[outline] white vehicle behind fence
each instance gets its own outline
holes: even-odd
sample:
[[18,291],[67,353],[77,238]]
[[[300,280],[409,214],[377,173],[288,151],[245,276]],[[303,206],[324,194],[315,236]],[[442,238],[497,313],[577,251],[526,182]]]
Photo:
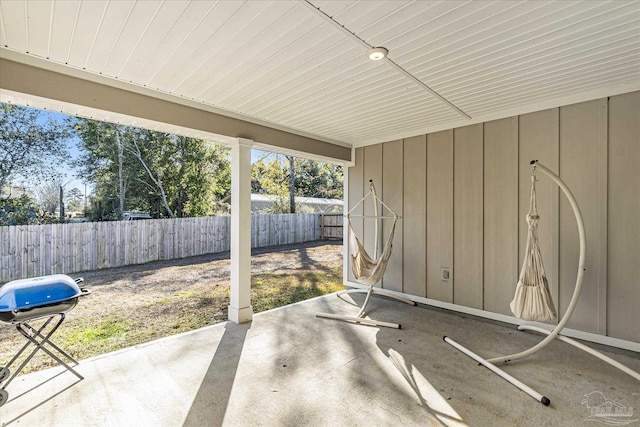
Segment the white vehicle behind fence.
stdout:
[[148,213],[140,212],[124,212],[123,215],[123,219],[126,221],[137,220],[152,219],[152,218]]

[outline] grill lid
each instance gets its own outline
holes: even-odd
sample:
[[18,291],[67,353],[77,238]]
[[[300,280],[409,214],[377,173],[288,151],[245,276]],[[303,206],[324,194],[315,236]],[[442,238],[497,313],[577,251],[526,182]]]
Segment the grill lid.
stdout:
[[77,283],[70,277],[66,275],[58,274],[33,278],[16,280],[8,282],[0,287],[0,312],[7,311],[22,310],[46,305],[59,303],[67,300],[81,296],[83,294]]

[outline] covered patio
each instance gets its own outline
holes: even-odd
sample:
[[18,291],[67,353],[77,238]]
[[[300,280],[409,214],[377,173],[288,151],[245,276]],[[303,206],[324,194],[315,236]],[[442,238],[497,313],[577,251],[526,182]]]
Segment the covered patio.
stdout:
[[[400,425],[494,426],[498,425],[583,426],[591,413],[588,395],[599,390],[621,405],[635,408],[638,400],[637,381],[610,366],[564,343],[555,342],[542,354],[505,368],[516,377],[524,378],[551,398],[553,407],[545,407],[446,345],[441,336],[451,335],[485,355],[495,355],[502,351],[516,351],[534,344],[540,337],[516,330],[513,326],[422,306],[408,308],[400,302],[377,297],[370,306],[377,319],[402,322],[403,330],[362,326],[315,318],[316,311],[347,315],[356,308],[331,295],[255,315],[251,323],[239,324],[228,322],[83,361],[76,367],[86,380],[80,381],[60,367],[19,377],[12,386],[13,399],[0,410],[2,425],[57,425],[74,426],[103,425],[198,426],[319,426]],[[640,361],[632,352],[608,349],[604,353],[636,370],[640,368]],[[352,303],[363,303],[360,297],[345,298]],[[616,384],[613,388],[602,389],[600,384]]]
[[[525,360],[507,364],[505,370],[552,398],[546,408],[442,341],[447,334],[487,358],[533,347],[542,337],[513,329],[524,321],[513,316],[509,308],[527,241],[527,214],[531,176],[529,161],[536,159],[567,181],[584,213],[587,242],[584,289],[576,307],[571,304],[580,249],[571,209],[558,189],[547,180],[539,184],[542,253],[559,318],[576,308],[563,333],[586,341],[637,372],[640,368],[640,246],[640,167],[640,1],[513,2],[509,1],[75,1],[0,1],[0,100],[224,143],[232,147],[231,296],[229,322],[79,363],[85,380],[51,371],[27,375],[11,384],[11,400],[0,409],[1,423],[48,425],[457,425],[581,425],[603,405],[629,409],[640,407],[637,380],[558,340]],[[315,318],[316,311],[352,315],[359,310],[332,295],[255,316],[250,301],[250,192],[252,147],[345,165],[345,207],[354,208],[373,180],[385,202],[400,215],[387,268],[377,287],[422,305],[412,306],[375,296],[370,303],[372,319],[402,323],[404,329],[394,330]],[[353,225],[369,253],[390,235],[388,223],[374,242],[374,223],[358,218]],[[345,249],[344,284],[358,287]],[[354,212],[365,217],[375,212],[368,206]]]

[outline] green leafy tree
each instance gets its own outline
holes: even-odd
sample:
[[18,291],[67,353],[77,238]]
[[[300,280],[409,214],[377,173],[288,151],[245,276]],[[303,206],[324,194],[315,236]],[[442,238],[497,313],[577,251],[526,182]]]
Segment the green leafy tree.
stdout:
[[302,212],[306,209],[294,200],[293,210],[291,200],[295,197],[333,198],[339,199],[343,198],[343,166],[286,156],[286,162],[274,157],[266,162],[268,155],[255,162],[252,168],[252,193],[278,196],[269,211],[273,213]]
[[[80,139],[79,156],[73,164],[79,172],[77,176],[87,181],[95,183],[96,191],[93,211],[96,219],[119,218],[126,207],[124,203],[130,183],[135,180],[133,159],[124,156],[121,133],[127,131],[126,127],[120,126],[114,124],[85,119],[69,118],[68,124]],[[112,201],[114,197],[118,202],[115,208],[116,212],[111,213]],[[109,204],[104,203],[108,198]]]
[[9,198],[0,198],[0,226],[15,225],[25,225],[38,223],[38,210],[33,200],[28,195],[24,194],[19,197]]
[[77,212],[81,211],[83,207],[82,202],[84,197],[82,191],[75,187],[65,193],[65,202],[69,211]]
[[36,109],[10,104],[0,103],[0,188],[15,179],[37,182],[43,179],[59,175],[57,168],[61,162],[65,162],[67,158],[66,140],[69,134],[65,126],[50,120],[44,122],[43,112]]
[[[140,129],[128,126],[121,126],[75,118],[73,125],[82,142],[82,154],[77,164],[81,171],[81,176],[94,181],[96,185],[96,196],[93,210],[98,217],[113,217],[112,210],[120,210],[115,216],[125,210],[141,210],[150,212],[155,216],[201,216],[213,214],[217,206],[216,201],[228,196],[230,189],[230,170],[229,149],[218,144],[197,139]],[[113,200],[119,200],[121,208],[114,208]]]
[[273,159],[268,162],[261,160],[257,161],[252,167],[252,193],[274,195],[283,197],[287,196],[289,191],[288,186],[288,171],[278,159]]
[[297,195],[309,197],[343,199],[343,169],[341,165],[337,165],[309,160],[297,159],[296,164],[295,184]]

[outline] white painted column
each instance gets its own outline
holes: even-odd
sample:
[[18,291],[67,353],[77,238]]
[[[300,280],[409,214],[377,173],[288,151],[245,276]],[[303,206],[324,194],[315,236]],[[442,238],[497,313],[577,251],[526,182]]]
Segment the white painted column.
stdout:
[[228,309],[228,319],[236,323],[244,323],[252,320],[252,311],[250,291],[251,284],[251,149],[254,141],[239,138],[232,146],[231,177],[231,273],[230,305]]

